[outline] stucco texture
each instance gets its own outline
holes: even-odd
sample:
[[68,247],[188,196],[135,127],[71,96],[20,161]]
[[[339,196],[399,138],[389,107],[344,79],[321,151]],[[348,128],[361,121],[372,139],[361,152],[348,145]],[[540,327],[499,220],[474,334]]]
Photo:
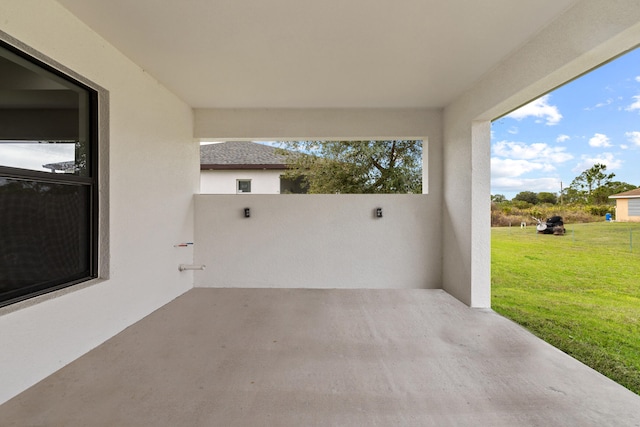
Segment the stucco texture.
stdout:
[[3,39],[17,42],[34,50],[104,89],[109,95],[108,118],[104,113],[99,120],[102,127],[100,184],[101,262],[109,265],[108,271],[101,269],[101,279],[14,307],[0,317],[0,375],[0,401],[3,401],[55,371],[192,287],[192,274],[178,272],[178,264],[192,262],[191,248],[177,250],[174,243],[193,240],[193,194],[198,190],[198,146],[193,139],[193,110],[56,2],[50,0],[0,1],[0,19]]

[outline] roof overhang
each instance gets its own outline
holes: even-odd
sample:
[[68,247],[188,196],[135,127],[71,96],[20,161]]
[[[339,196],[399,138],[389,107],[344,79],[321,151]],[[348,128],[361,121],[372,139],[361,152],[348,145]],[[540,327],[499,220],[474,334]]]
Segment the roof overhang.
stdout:
[[201,164],[200,170],[283,170],[287,169],[287,165],[283,164]]

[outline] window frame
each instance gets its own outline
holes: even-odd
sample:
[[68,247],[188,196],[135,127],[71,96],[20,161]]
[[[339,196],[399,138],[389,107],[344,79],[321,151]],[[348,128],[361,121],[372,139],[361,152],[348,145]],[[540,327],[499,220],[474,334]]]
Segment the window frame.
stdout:
[[99,116],[101,112],[102,95],[99,88],[91,86],[80,80],[68,70],[63,71],[64,67],[57,68],[44,61],[41,56],[26,47],[22,47],[20,43],[10,44],[11,39],[0,32],[0,47],[29,62],[33,65],[66,81],[85,91],[87,95],[88,117],[87,123],[89,127],[87,135],[89,152],[87,163],[89,173],[85,176],[53,173],[0,165],[0,176],[5,178],[63,185],[82,186],[88,190],[88,205],[85,214],[88,223],[86,241],[82,243],[87,249],[86,259],[88,263],[88,269],[72,276],[38,283],[27,286],[25,292],[19,292],[22,288],[15,291],[8,292],[8,298],[0,300],[0,307],[7,306],[99,277],[99,267],[100,236],[99,224],[100,220],[99,197],[99,157],[100,143]]

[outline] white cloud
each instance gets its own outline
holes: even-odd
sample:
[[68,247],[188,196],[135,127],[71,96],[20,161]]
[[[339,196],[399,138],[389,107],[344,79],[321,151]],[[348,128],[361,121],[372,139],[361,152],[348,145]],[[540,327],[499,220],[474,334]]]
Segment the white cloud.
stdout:
[[[514,111],[506,116],[515,119],[519,121],[527,117],[534,117],[547,120],[545,124],[550,126],[558,124],[563,117],[556,106],[550,105],[548,103],[551,95],[546,95],[533,101]],[[539,119],[537,122],[541,123],[543,121]]]
[[640,76],[636,76],[635,79],[635,81],[640,82]]
[[540,191],[553,192],[554,193],[560,191],[560,179],[556,178],[537,178],[527,179],[507,177],[503,178],[492,179],[492,194],[499,193],[507,193],[511,192],[516,193],[524,190],[525,188],[527,191],[542,192]]
[[626,132],[625,135],[628,139],[629,141],[638,146],[640,146],[640,131],[633,131],[629,132]]
[[519,130],[518,127],[512,126],[514,127],[512,127],[508,130],[506,131],[510,134],[514,134],[512,135],[518,134]]
[[556,138],[556,142],[561,143],[566,141],[570,139],[570,136],[565,134],[561,134]]
[[601,102],[592,107],[586,107],[585,110],[589,111],[606,106],[612,104],[614,100],[611,97],[604,102]]
[[625,150],[629,148],[629,146],[625,144],[621,144],[620,147],[621,149]]
[[623,161],[615,158],[615,156],[611,153],[603,153],[599,155],[594,157],[586,155],[581,155],[581,161],[571,171],[575,173],[579,173],[590,168],[596,164],[604,164],[607,168],[607,170],[612,170],[619,169],[622,165]]
[[55,144],[51,144],[21,141],[7,142],[0,144],[0,157],[4,166],[8,166],[40,171],[50,171],[43,167],[44,164],[75,160],[75,149],[73,143]]
[[493,145],[492,149],[495,155],[512,159],[519,159],[550,163],[561,163],[572,159],[574,157],[569,153],[567,153],[565,147],[552,147],[545,143],[538,143],[528,144],[520,142],[500,141]]
[[545,165],[538,163],[532,162],[525,160],[503,159],[492,157],[491,160],[491,174],[492,178],[517,177],[521,175],[532,171],[544,169]]
[[631,111],[640,110],[640,95],[633,96],[633,98],[636,101],[624,109],[627,111]]
[[611,142],[609,137],[604,134],[599,133],[595,133],[593,137],[589,139],[589,145],[593,147],[608,147],[612,146]]
[[600,108],[609,105],[613,103],[613,99],[611,97],[604,102],[599,103],[595,105],[595,108]]

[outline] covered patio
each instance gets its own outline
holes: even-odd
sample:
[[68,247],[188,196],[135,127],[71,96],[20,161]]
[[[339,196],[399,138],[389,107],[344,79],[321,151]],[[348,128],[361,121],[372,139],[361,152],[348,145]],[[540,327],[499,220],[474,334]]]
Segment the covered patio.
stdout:
[[[0,306],[0,420],[2,425],[328,425],[638,425],[639,398],[490,311],[490,157],[491,121],[640,44],[640,3],[636,0],[421,0],[398,3],[390,0],[260,1],[192,0],[186,1],[0,0],[0,41],[26,61],[75,81],[93,95],[91,133],[95,145],[92,184],[91,229],[83,236],[93,250],[91,279]],[[302,140],[423,140],[423,195],[199,195],[199,141]],[[0,88],[28,98],[42,88],[27,85]],[[7,97],[0,99],[0,113],[19,107]],[[4,176],[20,169],[3,163]],[[178,267],[206,265],[204,272]],[[379,207],[385,212],[381,219],[372,214]],[[240,213],[250,207],[250,219]]]
[[201,426],[443,426],[464,425],[509,426],[634,426],[640,424],[640,397],[542,341],[488,309],[471,309],[441,290],[193,289],[0,407],[0,418],[5,426],[43,425],[60,426],[140,426],[144,425]]

